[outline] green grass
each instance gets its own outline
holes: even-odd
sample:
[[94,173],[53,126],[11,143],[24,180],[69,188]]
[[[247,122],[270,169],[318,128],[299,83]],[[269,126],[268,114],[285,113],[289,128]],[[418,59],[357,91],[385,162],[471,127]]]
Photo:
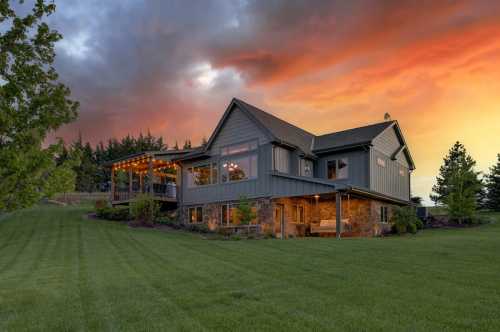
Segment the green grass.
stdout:
[[146,229],[132,229],[122,224],[84,219],[85,207],[51,207],[45,206],[22,211],[0,218],[0,331],[37,330],[117,330],[320,330],[383,331],[500,330],[500,223],[467,229],[425,231],[415,236],[374,239],[320,239],[224,241],[204,240],[195,235],[180,232],[170,233]]

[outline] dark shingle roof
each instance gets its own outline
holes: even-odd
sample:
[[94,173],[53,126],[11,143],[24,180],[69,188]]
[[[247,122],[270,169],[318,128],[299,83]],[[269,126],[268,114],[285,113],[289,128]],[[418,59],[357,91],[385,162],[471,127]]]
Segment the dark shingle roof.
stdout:
[[311,149],[314,136],[313,134],[308,132],[285,121],[278,118],[273,115],[245,102],[235,98],[234,101],[240,108],[243,108],[263,126],[267,129],[274,138],[280,141],[296,146],[306,154],[311,155],[312,153]]
[[324,150],[332,150],[350,146],[356,146],[371,143],[373,139],[379,135],[383,131],[394,124],[394,121],[388,121],[384,122],[378,123],[372,125],[336,132],[315,137],[313,147],[313,151],[316,152]]

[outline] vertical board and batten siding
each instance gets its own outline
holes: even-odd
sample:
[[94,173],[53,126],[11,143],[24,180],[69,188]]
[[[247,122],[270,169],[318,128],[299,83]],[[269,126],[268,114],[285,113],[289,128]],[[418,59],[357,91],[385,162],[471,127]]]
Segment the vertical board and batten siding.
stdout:
[[344,184],[351,184],[355,186],[368,189],[369,187],[369,177],[370,173],[369,162],[369,155],[368,151],[362,150],[357,150],[355,151],[338,153],[334,153],[323,156],[317,160],[314,166],[315,168],[315,176],[323,179],[327,179],[327,163],[331,160],[337,160],[343,158],[348,158],[348,178],[346,179],[336,180],[336,182]]
[[[243,195],[249,198],[270,196],[270,177],[269,172],[271,168],[272,160],[272,147],[266,134],[249,118],[236,107],[229,115],[212,144],[210,151],[211,158],[200,162],[183,163],[182,200],[183,205],[201,204],[215,202],[219,202],[239,199]],[[221,163],[224,158],[220,156],[220,151],[221,147],[251,141],[256,139],[259,143],[257,152],[258,154],[258,165],[257,178],[237,182],[221,183]],[[187,185],[187,169],[192,166],[208,163],[209,162],[218,162],[218,184],[190,188]],[[243,156],[253,153],[253,152],[234,155],[234,157]]]
[[254,139],[258,139],[260,145],[268,143],[269,139],[263,131],[258,126],[258,125],[239,109],[236,106],[230,113],[226,119],[225,123],[224,123],[217,136],[212,143],[210,150],[211,155],[220,155],[220,148],[225,146],[242,142],[250,141]]
[[[397,149],[401,147],[402,143],[397,135],[395,126],[388,128],[377,137],[373,141],[373,146],[379,151],[385,154],[390,157],[391,157],[393,153],[397,151]],[[399,162],[409,168],[409,164],[403,152],[398,154],[397,159]]]
[[327,193],[331,193],[335,191],[335,188],[331,186],[315,183],[309,182],[306,180],[302,180],[277,176],[271,176],[271,190],[272,197],[278,198],[283,197],[288,197],[320,194]]
[[[399,153],[396,160],[392,160],[391,156],[401,147],[401,143],[393,126],[386,130],[373,141],[373,145],[370,150],[370,189],[374,191],[404,200],[409,200],[410,196],[410,179],[409,164],[404,153]],[[384,167],[378,165],[378,158],[384,159],[386,166]],[[399,170],[403,170],[405,176],[401,176]]]

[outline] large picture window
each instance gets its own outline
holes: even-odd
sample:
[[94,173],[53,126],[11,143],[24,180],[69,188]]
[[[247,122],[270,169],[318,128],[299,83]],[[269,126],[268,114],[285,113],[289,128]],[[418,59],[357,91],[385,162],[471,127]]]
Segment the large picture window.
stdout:
[[289,173],[290,167],[290,151],[281,147],[277,146],[273,146],[273,169],[280,172],[285,173]]
[[257,178],[258,172],[258,161],[257,154],[252,154],[247,156],[231,158],[226,160],[222,162],[221,179],[223,183],[238,181]]
[[208,185],[217,183],[218,174],[217,163],[209,163],[211,164],[202,165],[188,168],[188,187],[194,187]]
[[341,179],[347,179],[349,175],[348,158],[339,158],[341,159],[333,160],[329,160],[327,163],[327,175],[328,179],[334,180]]
[[[240,223],[240,217],[238,211],[238,204],[236,203],[230,203],[228,204],[223,204],[221,207],[221,224],[224,225],[239,225]],[[253,203],[251,206],[252,211],[256,216],[257,214],[257,209],[256,207]],[[256,218],[251,221],[251,224],[255,224],[257,223],[257,219]]]
[[190,207],[188,210],[189,218],[189,222],[192,223],[202,223],[203,221],[203,208],[200,206],[196,207]]
[[252,141],[248,142],[237,144],[232,145],[221,148],[221,155],[223,156],[236,154],[255,150],[257,149],[258,145],[257,141]]

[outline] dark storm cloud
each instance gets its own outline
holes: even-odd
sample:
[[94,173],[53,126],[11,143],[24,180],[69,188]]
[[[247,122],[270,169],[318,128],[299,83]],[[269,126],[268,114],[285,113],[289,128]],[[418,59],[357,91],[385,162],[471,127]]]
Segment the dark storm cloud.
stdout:
[[[158,134],[187,137],[189,133],[182,121],[188,117],[203,118],[206,112],[196,112],[197,103],[191,101],[194,90],[186,87],[191,71],[196,71],[196,66],[209,61],[202,46],[210,44],[222,29],[227,29],[231,24],[231,17],[237,6],[220,2],[203,1],[187,6],[184,1],[165,2],[161,1],[143,3],[118,1],[67,1],[58,3],[57,13],[49,18],[54,27],[64,35],[64,40],[59,43],[56,66],[60,73],[61,79],[71,87],[74,97],[81,101],[80,119],[74,124],[62,129],[58,134],[68,136],[76,130],[81,130],[84,136],[93,141],[127,133],[150,129]],[[230,93],[233,77],[221,74],[211,87],[213,94],[220,94],[220,88]],[[208,101],[212,102],[222,98],[209,97]],[[197,135],[208,134],[208,130]]]

